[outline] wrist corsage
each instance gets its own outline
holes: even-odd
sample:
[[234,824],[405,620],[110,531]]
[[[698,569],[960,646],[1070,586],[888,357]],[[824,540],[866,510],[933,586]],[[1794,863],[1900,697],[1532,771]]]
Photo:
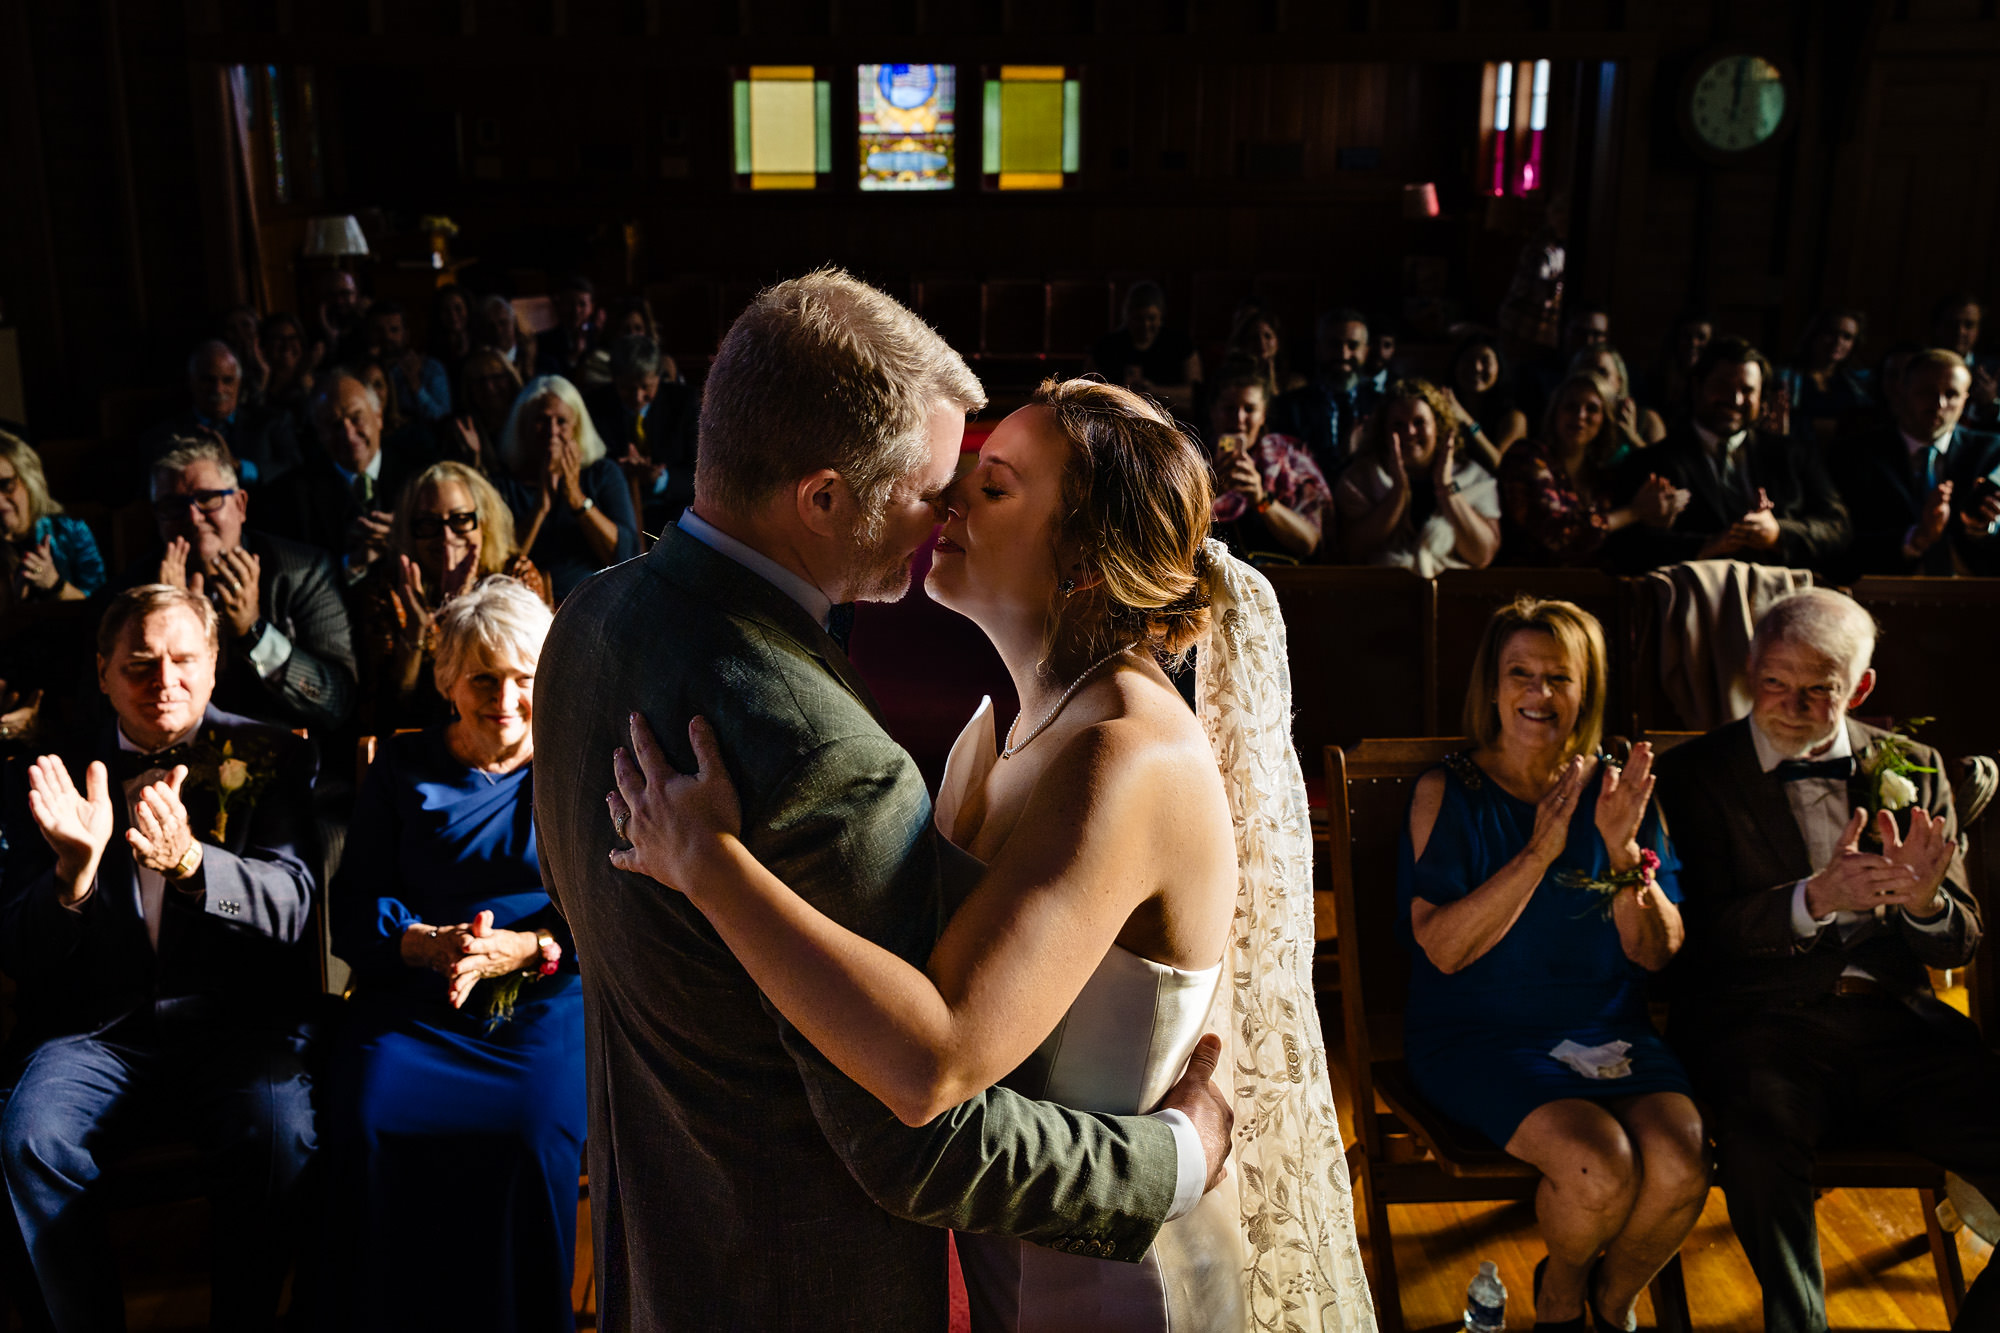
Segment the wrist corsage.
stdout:
[[1594,878],[1581,871],[1566,871],[1557,881],[1565,887],[1585,890],[1597,895],[1597,901],[1580,916],[1595,910],[1603,920],[1610,920],[1617,894],[1628,887],[1652,886],[1661,860],[1656,852],[1649,848],[1640,850],[1638,865],[1628,871],[1610,873],[1601,878]]
[[515,1005],[524,985],[555,974],[559,969],[563,948],[548,929],[542,928],[536,931],[538,954],[517,970],[492,979],[488,984],[487,1001],[484,1008],[487,1030],[491,1031],[512,1018]]

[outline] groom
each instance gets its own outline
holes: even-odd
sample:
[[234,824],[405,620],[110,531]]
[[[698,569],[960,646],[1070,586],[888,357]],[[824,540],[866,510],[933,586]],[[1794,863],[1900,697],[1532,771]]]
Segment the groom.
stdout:
[[1231,1116],[1200,1057],[1153,1116],[1088,1115],[993,1088],[920,1129],[904,1126],[785,1023],[685,896],[611,867],[610,760],[635,709],[648,719],[676,766],[693,769],[686,724],[698,713],[713,723],[743,806],[748,849],[835,919],[922,967],[944,923],[948,875],[966,888],[968,859],[937,837],[917,767],[882,730],[872,699],[842,650],[840,603],[903,596],[911,553],[930,535],[962,441],[964,418],[986,400],[965,362],[906,308],[845,274],[827,270],[765,290],[730,329],[705,386],[695,504],[650,553],[589,580],[565,601],[540,660],[536,705],[539,844],[547,885],[574,931],[584,976],[590,1079],[590,1167],[601,1329],[941,1330],[947,1325],[944,1227],[1005,1234],[1076,1254],[1137,1261],[1164,1221],[1193,1207],[1226,1158]]

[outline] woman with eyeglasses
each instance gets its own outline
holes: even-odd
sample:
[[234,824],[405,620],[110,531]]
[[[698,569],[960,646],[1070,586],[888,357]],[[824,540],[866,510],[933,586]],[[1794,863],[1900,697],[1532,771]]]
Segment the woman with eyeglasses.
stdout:
[[437,615],[444,605],[489,574],[508,574],[549,603],[548,579],[517,547],[512,515],[491,483],[470,465],[450,461],[434,464],[411,483],[397,505],[391,529],[389,558],[377,562],[356,593],[356,638],[361,668],[363,729],[379,735],[451,720],[444,697],[424,687],[435,664]]
[[0,431],[0,556],[0,573],[5,573],[5,591],[0,593],[0,608],[23,601],[82,600],[104,585],[106,572],[91,530],[81,521],[64,515],[62,506],[50,496],[38,453],[25,441]]

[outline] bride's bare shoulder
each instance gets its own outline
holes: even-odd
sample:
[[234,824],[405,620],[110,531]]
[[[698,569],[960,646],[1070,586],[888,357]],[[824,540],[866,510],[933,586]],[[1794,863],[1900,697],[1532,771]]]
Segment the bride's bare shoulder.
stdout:
[[1087,751],[1093,760],[1092,768],[1111,765],[1124,777],[1140,777],[1152,782],[1167,780],[1220,784],[1214,757],[1201,723],[1166,678],[1147,672],[1119,672],[1107,682],[1093,721],[1071,738],[1069,745]]

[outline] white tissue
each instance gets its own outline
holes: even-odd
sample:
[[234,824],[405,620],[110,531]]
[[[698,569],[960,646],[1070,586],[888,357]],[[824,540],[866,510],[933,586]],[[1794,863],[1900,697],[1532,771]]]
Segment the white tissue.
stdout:
[[1552,1057],[1564,1063],[1585,1077],[1595,1079],[1615,1079],[1631,1075],[1631,1062],[1626,1054],[1630,1049],[1630,1044],[1623,1041],[1616,1041],[1593,1047],[1585,1047],[1566,1039],[1549,1052]]

